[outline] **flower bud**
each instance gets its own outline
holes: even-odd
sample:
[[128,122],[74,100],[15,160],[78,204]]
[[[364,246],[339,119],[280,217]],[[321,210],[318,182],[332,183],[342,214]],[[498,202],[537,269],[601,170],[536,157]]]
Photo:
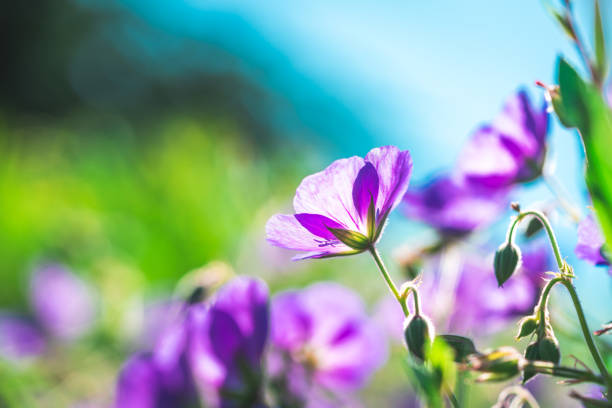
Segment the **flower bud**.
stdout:
[[468,357],[468,361],[469,367],[473,370],[484,373],[476,381],[500,381],[507,380],[519,374],[519,363],[522,357],[516,349],[509,347],[503,347],[481,354],[474,354]]
[[560,360],[560,350],[557,339],[553,335],[548,335],[539,340],[539,346],[538,344],[540,358],[542,361],[546,361],[550,362],[554,364],[558,364]]
[[500,287],[510,278],[517,268],[520,260],[520,251],[518,247],[512,243],[506,242],[500,246],[496,252],[494,260],[494,269],[498,284]]
[[517,340],[523,337],[525,337],[531,334],[535,331],[538,326],[537,320],[535,316],[527,316],[519,321],[519,330],[517,336],[516,335]]
[[419,315],[414,315],[407,317],[404,326],[404,335],[406,344],[411,354],[424,361],[425,347],[426,345],[431,344],[435,335],[434,332],[435,330],[433,325],[426,316]]
[[[534,361],[536,360],[540,360],[539,346],[538,341],[534,341],[528,345],[525,351],[524,355],[526,360]],[[523,384],[525,383],[536,374],[533,370],[526,368],[523,372]]]
[[348,230],[340,228],[328,228],[328,229],[336,238],[349,247],[356,250],[361,251],[367,249],[371,244],[369,238],[359,232],[355,231]]

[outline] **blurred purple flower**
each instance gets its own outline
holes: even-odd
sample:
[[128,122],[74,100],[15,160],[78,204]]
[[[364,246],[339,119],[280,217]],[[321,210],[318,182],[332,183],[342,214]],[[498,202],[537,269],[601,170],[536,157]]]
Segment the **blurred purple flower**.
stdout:
[[[375,241],[379,236],[389,213],[401,200],[408,186],[412,165],[412,160],[408,151],[401,151],[392,145],[373,149],[363,158],[355,156],[335,161],[323,171],[306,177],[297,189],[293,204],[296,214],[292,215],[277,214],[270,218],[266,226],[267,239],[271,244],[289,249],[307,252],[293,259],[320,258],[359,252],[340,241],[330,229],[355,231]],[[374,231],[368,231],[368,213],[371,202],[375,209]]]
[[546,151],[546,138],[548,131],[548,118],[546,102],[539,108],[533,107],[525,90],[521,90],[507,101],[501,113],[490,125],[486,125],[476,131],[460,155],[458,163],[458,173],[469,182],[480,186],[494,189],[507,187],[515,183],[531,181],[541,174]]
[[30,302],[39,323],[52,335],[62,339],[68,340],[76,338],[82,335],[91,328],[95,320],[97,311],[93,289],[81,279],[60,265],[45,265],[34,271],[30,283]]
[[0,314],[0,357],[12,361],[19,361],[41,355],[44,351],[46,346],[45,340],[41,332],[30,322],[22,318],[9,314]]
[[478,257],[470,257],[464,261],[461,274],[457,283],[456,292],[455,308],[450,318],[450,323],[453,330],[470,331],[476,333],[490,333],[502,327],[511,319],[530,313],[537,302],[540,289],[544,283],[545,272],[550,268],[547,246],[542,245],[523,252],[521,269],[499,289],[493,270],[493,266],[490,259]]
[[[271,309],[271,347],[268,365],[269,374],[273,381],[279,381],[289,394],[300,400],[305,401],[307,407],[322,406],[336,398],[345,398],[351,392],[363,386],[376,369],[384,363],[387,352],[384,337],[376,324],[367,315],[361,299],[352,291],[339,285],[330,283],[318,283],[299,291],[289,291],[278,295],[273,299]],[[330,398],[320,400],[314,396],[331,394]]]
[[[537,301],[540,289],[544,283],[543,276],[550,266],[550,261],[546,245],[534,247],[523,252],[523,259],[521,268],[502,288],[498,288],[491,259],[474,254],[461,256],[452,262],[457,268],[455,272],[442,269],[446,263],[441,260],[442,254],[429,258],[424,266],[422,281],[419,290],[421,297],[429,300],[421,305],[423,312],[432,318],[440,330],[466,334],[489,334],[499,329],[516,317],[530,313]],[[403,342],[403,328],[404,314],[398,304],[392,299],[386,297],[380,301],[376,308],[375,317],[379,325],[392,340],[399,343]]]
[[590,214],[580,222],[577,233],[578,235],[578,241],[575,250],[576,255],[581,259],[583,259],[595,265],[602,266],[610,266],[610,261],[605,253],[605,238],[597,222],[592,214]]
[[202,389],[207,406],[229,408],[233,407],[254,406],[261,403],[263,397],[262,384],[262,357],[268,334],[268,288],[261,280],[239,276],[220,289],[208,310],[201,308],[194,310],[190,316],[190,328],[192,335],[190,346],[190,361],[196,381]]
[[440,231],[443,235],[454,236],[466,234],[493,221],[497,215],[501,212],[507,203],[505,191],[492,191],[480,189],[468,184],[455,181],[448,176],[444,175],[435,178],[425,185],[413,190],[409,190],[404,197],[406,212],[408,216],[425,222]]

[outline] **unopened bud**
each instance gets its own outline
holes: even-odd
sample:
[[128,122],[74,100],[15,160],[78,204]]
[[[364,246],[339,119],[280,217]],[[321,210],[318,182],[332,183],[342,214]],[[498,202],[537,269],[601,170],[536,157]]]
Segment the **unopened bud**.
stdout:
[[411,354],[424,361],[425,346],[431,344],[435,335],[435,330],[433,325],[426,316],[419,315],[413,315],[406,318],[404,329],[404,335],[406,344]]
[[519,329],[518,333],[516,337],[518,339],[525,337],[531,334],[535,331],[538,326],[537,319],[533,316],[527,316],[519,321]]
[[543,229],[543,225],[539,219],[536,217],[534,217],[530,219],[530,220],[525,231],[525,237],[530,238],[534,236],[536,234]]
[[494,260],[494,266],[495,274],[498,284],[500,287],[510,278],[517,268],[520,260],[520,249],[514,243],[506,242],[500,246],[496,252]]
[[472,355],[468,357],[468,364],[471,369],[484,373],[476,379],[479,381],[502,381],[518,375],[519,371],[519,363],[522,359],[521,355],[516,349],[509,347],[503,347],[490,351],[480,355]]
[[539,352],[541,360],[550,362],[554,364],[558,364],[560,360],[560,350],[557,339],[554,336],[548,335],[539,340]]

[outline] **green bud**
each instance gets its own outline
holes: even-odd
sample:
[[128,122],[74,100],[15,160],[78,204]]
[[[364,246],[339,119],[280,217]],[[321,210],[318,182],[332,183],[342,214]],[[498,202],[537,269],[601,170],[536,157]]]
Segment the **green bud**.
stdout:
[[540,358],[542,361],[546,361],[550,362],[554,364],[558,364],[560,360],[560,350],[557,339],[554,336],[548,335],[539,340],[539,346],[538,346]]
[[506,242],[500,246],[496,252],[494,260],[494,269],[498,284],[500,287],[510,278],[517,268],[520,260],[520,251],[518,247],[512,243]]
[[370,246],[370,242],[369,238],[362,234],[358,232],[339,228],[327,228],[335,237],[346,245],[353,249],[362,251],[366,249]]
[[543,229],[543,225],[540,220],[536,217],[533,217],[529,222],[525,231],[525,237],[530,238],[534,236],[536,234]]
[[[539,345],[538,341],[534,341],[528,345],[525,351],[525,359],[532,361],[541,360],[540,355],[539,349]],[[525,369],[523,372],[523,384],[526,382],[536,374],[535,372],[529,369]]]
[[429,319],[421,315],[412,315],[407,317],[404,326],[404,335],[406,344],[411,354],[420,359],[420,360],[424,360],[425,350],[426,345],[430,345],[433,340],[435,330],[433,325],[429,320]]
[[531,334],[535,331],[538,326],[537,320],[536,320],[535,316],[527,316],[519,321],[519,329],[518,333],[516,337],[518,339],[525,337]]
[[477,381],[500,381],[507,380],[519,374],[519,363],[522,357],[520,353],[515,349],[511,347],[502,347],[489,351],[483,354],[474,354],[468,357],[468,365],[472,370],[480,372],[484,374],[477,378]]

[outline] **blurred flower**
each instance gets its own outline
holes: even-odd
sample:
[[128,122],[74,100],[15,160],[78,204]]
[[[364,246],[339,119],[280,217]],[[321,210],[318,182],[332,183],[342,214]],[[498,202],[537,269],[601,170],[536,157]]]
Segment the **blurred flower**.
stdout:
[[[419,291],[423,299],[428,299],[421,306],[424,313],[431,317],[438,327],[446,327],[447,331],[470,334],[488,334],[497,330],[511,320],[529,313],[537,302],[540,289],[544,282],[542,278],[551,265],[546,245],[535,245],[524,252],[522,265],[512,278],[505,283],[503,288],[499,288],[494,274],[492,260],[475,254],[467,254],[462,251],[459,257],[451,260],[452,265],[457,267],[453,270],[447,270],[448,264],[443,258],[448,255],[443,252],[438,255],[426,259]],[[405,318],[401,308],[393,299],[383,298],[377,306],[375,316],[379,325],[394,342],[403,342],[402,325]]]
[[45,339],[42,334],[35,325],[24,319],[10,314],[0,314],[0,357],[13,361],[19,361],[40,355],[44,352],[46,345]]
[[431,225],[444,235],[453,236],[466,234],[493,221],[506,204],[505,191],[491,191],[479,189],[471,185],[453,180],[450,176],[443,175],[435,178],[426,184],[416,189],[408,191],[404,197],[406,205],[406,213],[409,217],[421,220]]
[[220,407],[229,408],[233,407],[254,406],[262,402],[263,395],[262,386],[262,357],[268,334],[268,289],[262,281],[246,277],[237,277],[220,289],[213,300],[209,310],[201,307],[192,311],[190,318],[190,328],[192,335],[189,354],[193,372],[198,386],[202,388],[205,401],[209,407]]
[[306,402],[307,407],[324,406],[322,401],[315,402],[316,397],[329,393],[328,401],[332,401],[336,398],[345,398],[353,391],[363,386],[376,369],[382,365],[386,358],[387,351],[384,339],[378,327],[367,315],[361,299],[353,292],[339,285],[330,283],[317,283],[303,290],[283,292],[273,299],[271,307],[271,347],[268,365],[269,374],[278,387],[282,387],[297,399]]
[[271,244],[289,249],[307,252],[293,259],[319,258],[360,252],[378,239],[389,213],[400,201],[408,186],[413,162],[408,151],[401,151],[395,147],[387,146],[373,149],[363,158],[355,156],[350,158],[337,160],[324,170],[305,178],[297,189],[293,204],[296,214],[292,215],[277,214],[270,219],[266,226],[267,239]]
[[533,107],[525,90],[521,90],[508,100],[502,112],[490,125],[486,125],[476,131],[460,155],[458,162],[458,173],[469,182],[480,186],[494,189],[507,187],[511,184],[530,181],[541,175],[546,151],[546,138],[548,130],[548,116],[545,103],[539,108]]
[[76,338],[82,335],[92,327],[97,313],[94,293],[91,287],[81,279],[60,265],[45,265],[35,270],[30,280],[30,302],[39,323],[52,335],[62,339],[68,340]]
[[577,230],[578,240],[575,250],[576,255],[581,259],[583,259],[595,265],[602,266],[610,266],[610,261],[605,252],[605,239],[599,225],[591,213],[580,222]]

